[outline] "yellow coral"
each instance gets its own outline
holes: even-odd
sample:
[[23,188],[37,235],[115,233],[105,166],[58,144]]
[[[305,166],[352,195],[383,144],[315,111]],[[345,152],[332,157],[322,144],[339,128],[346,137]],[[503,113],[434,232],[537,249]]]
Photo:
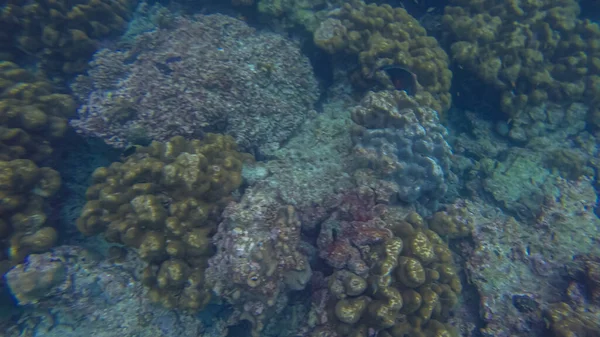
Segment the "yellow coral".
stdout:
[[108,167],[98,168],[92,175],[94,184],[86,192],[87,201],[77,222],[78,229],[87,236],[104,232],[106,239],[133,247],[149,265],[144,274],[143,282],[151,288],[150,297],[155,301],[167,307],[177,307],[196,310],[204,306],[210,300],[210,291],[204,287],[203,273],[213,249],[210,239],[216,228],[219,213],[232,191],[240,187],[242,162],[253,159],[249,155],[238,153],[233,137],[209,134],[202,140],[187,141],[181,137],[175,137],[165,143],[154,142],[147,147],[140,148],[123,162],[113,163]]
[[36,55],[45,69],[53,72],[72,73],[82,72],[87,66],[88,58],[95,52],[98,40],[113,34],[121,32],[126,28],[126,24],[136,2],[131,0],[118,0],[114,1],[100,0],[86,0],[73,2],[61,0],[57,1],[12,1],[5,5],[0,15],[0,24],[3,28],[4,33],[0,36],[0,48],[9,51],[6,56],[15,61],[24,52]]
[[545,0],[520,2],[514,1],[483,0],[474,2],[467,0],[451,0],[451,6],[446,6],[443,21],[451,47],[452,57],[460,66],[469,70],[489,85],[493,86],[499,90],[501,97],[501,108],[510,117],[518,116],[524,109],[541,105],[549,101],[561,104],[577,102],[591,103],[594,107],[600,104],[596,98],[597,86],[594,82],[594,76],[600,75],[596,60],[600,55],[600,29],[597,23],[577,18],[580,8],[576,0],[555,1]]
[[449,66],[448,56],[440,47],[434,38],[426,36],[426,32],[416,19],[411,16],[402,8],[393,8],[386,4],[380,6],[373,4],[366,5],[363,1],[352,0],[341,7],[340,11],[333,11],[330,18],[321,22],[313,37],[316,45],[331,53],[342,52],[357,55],[361,66],[360,81],[368,81],[374,78],[378,79],[392,88],[392,84],[381,74],[374,71],[383,65],[398,64],[409,69],[417,75],[418,82],[422,88],[416,96],[416,100],[422,105],[426,105],[441,113],[445,112],[450,106],[451,96],[449,92],[452,76]]
[[[449,248],[439,235],[427,228],[427,224],[418,214],[412,213],[401,221],[391,211],[389,219],[382,219],[390,224],[394,237],[380,244],[370,247],[371,254],[369,259],[371,266],[369,277],[364,278],[344,270],[335,272],[329,280],[329,289],[336,299],[333,310],[338,321],[337,330],[340,334],[349,336],[360,335],[370,329],[378,330],[382,336],[457,336],[456,330],[444,323],[454,306],[458,304],[458,294],[461,290],[460,280],[455,270]],[[359,285],[357,292],[353,287],[346,286],[351,283]],[[362,291],[365,282],[368,290]]]
[[54,195],[59,190],[61,179],[57,172],[47,167],[38,167],[33,161],[26,159],[17,159],[9,161],[0,160],[0,250],[8,253],[8,255],[0,254],[0,264],[7,267],[21,262],[28,254],[44,252],[56,244],[58,237],[56,230],[46,223],[47,218],[44,211],[45,199]]

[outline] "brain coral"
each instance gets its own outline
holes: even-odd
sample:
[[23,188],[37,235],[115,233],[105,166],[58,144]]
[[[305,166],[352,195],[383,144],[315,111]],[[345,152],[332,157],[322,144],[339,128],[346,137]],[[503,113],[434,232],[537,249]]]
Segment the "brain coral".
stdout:
[[445,112],[450,106],[451,100],[450,89],[452,74],[449,68],[448,56],[440,47],[435,38],[427,36],[425,28],[403,8],[393,8],[387,4],[379,6],[375,4],[366,5],[363,1],[352,0],[345,4],[338,10],[331,11],[329,19],[323,21],[320,26],[314,33],[314,42],[322,48],[331,53],[342,51],[357,56],[361,67],[361,76],[363,80],[384,75],[374,71],[383,65],[396,64],[403,66],[415,73],[422,88],[416,96],[419,103],[426,105],[441,113]]
[[3,29],[0,33],[0,54],[2,59],[9,59],[16,60],[18,56],[24,53],[34,55],[41,60],[42,66],[45,70],[70,74],[84,71],[91,56],[96,50],[99,39],[121,32],[126,28],[128,20],[136,1],[132,0],[60,0],[56,1],[44,0],[27,1],[23,0],[2,1],[4,6],[0,14],[0,25]]
[[235,141],[229,136],[207,134],[203,140],[186,141],[181,135],[165,143],[154,142],[146,148],[142,148],[123,162],[117,162],[107,167],[98,168],[92,175],[94,183],[86,192],[87,202],[77,222],[78,230],[87,235],[102,233],[108,241],[120,243],[134,248],[148,264],[142,279],[151,288],[150,297],[168,307],[180,307],[188,309],[202,308],[210,300],[210,293],[204,286],[204,273],[208,259],[213,253],[211,238],[216,229],[220,214],[232,191],[238,188],[241,183],[241,168],[244,161],[251,160],[251,156],[237,152]]
[[600,93],[600,27],[595,23],[578,18],[580,10],[578,3],[572,0],[505,1],[499,0],[451,0],[452,6],[446,7],[443,22],[447,32],[447,38],[451,45],[451,53],[453,60],[476,75],[485,82],[500,91],[502,110],[513,118],[529,106],[539,106],[548,101],[559,103],[589,102],[598,110]]
[[437,113],[430,108],[423,107],[418,104],[404,92],[394,91],[382,91],[377,93],[369,92],[352,112],[352,119],[357,125],[354,131],[353,140],[355,144],[354,153],[364,166],[373,169],[381,178],[395,182],[398,186],[398,197],[405,202],[417,202],[435,207],[431,202],[438,200],[444,195],[447,189],[447,180],[450,170],[451,149],[446,141],[447,129],[440,123]]
[[193,138],[205,131],[219,131],[233,136],[240,145],[247,149],[256,147],[264,151],[277,148],[307,116],[318,95],[317,83],[307,58],[302,55],[297,45],[279,35],[257,32],[243,22],[223,15],[196,16],[194,20],[179,18],[172,29],[162,29],[139,36],[131,48],[125,51],[102,50],[95,57],[88,77],[79,77],[75,90],[85,103],[79,110],[79,118],[70,122],[82,134],[100,137],[110,144],[121,146],[149,139],[163,141],[175,135]]
[[[321,256],[335,270],[327,280],[328,295],[322,300],[316,300],[315,307],[328,316],[311,336],[368,336],[370,331],[377,331],[378,336],[394,337],[417,336],[457,336],[456,330],[444,322],[450,317],[452,309],[458,302],[458,295],[462,290],[461,282],[453,263],[452,254],[443,239],[428,227],[426,222],[416,212],[405,215],[403,211],[370,201],[368,194],[360,194],[358,205],[353,200],[350,214],[335,213],[323,223],[317,242]],[[371,210],[366,212],[356,210],[365,207]]]

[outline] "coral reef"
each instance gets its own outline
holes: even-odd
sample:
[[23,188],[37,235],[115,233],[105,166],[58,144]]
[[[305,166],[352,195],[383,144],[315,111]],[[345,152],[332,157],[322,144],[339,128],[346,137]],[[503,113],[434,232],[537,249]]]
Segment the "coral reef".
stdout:
[[210,300],[210,293],[204,285],[204,271],[213,252],[211,236],[215,232],[221,210],[230,199],[230,194],[241,185],[242,162],[252,160],[250,155],[238,152],[234,139],[229,136],[207,134],[203,140],[186,141],[182,136],[176,137],[165,143],[154,142],[148,147],[140,148],[123,162],[114,163],[108,167],[98,168],[92,175],[94,183],[86,192],[87,202],[76,225],[81,232],[87,235],[102,233],[107,240],[133,247],[148,264],[142,277],[144,283],[152,288],[149,294],[153,300],[167,307],[180,307],[193,310],[203,307]]
[[443,239],[427,227],[427,222],[417,214],[401,208],[395,208],[378,202],[379,197],[374,189],[361,188],[349,192],[338,207],[322,225],[317,242],[320,255],[335,271],[326,281],[327,292],[316,292],[313,307],[316,328],[312,335],[319,336],[328,333],[333,336],[345,336],[370,335],[373,331],[384,336],[429,335],[457,336],[457,332],[445,322],[458,301],[457,295],[462,291],[461,283],[453,264],[452,254]]
[[479,1],[451,0],[451,6],[446,7],[443,20],[447,33],[447,39],[451,46],[451,54],[454,62],[470,71],[486,83],[500,91],[502,109],[509,117],[514,117],[526,112],[531,107],[538,107],[548,101],[560,104],[579,102],[586,102],[597,108],[600,89],[600,29],[597,23],[577,18],[580,10],[576,0],[545,0],[524,2],[488,0]]
[[241,21],[222,15],[196,16],[194,20],[178,18],[171,29],[162,29],[139,36],[131,48],[124,51],[100,50],[95,57],[88,77],[79,77],[74,89],[84,104],[79,110],[79,118],[70,122],[83,135],[102,137],[107,143],[119,146],[151,140],[163,141],[175,135],[193,138],[204,132],[218,131],[232,135],[243,148],[268,152],[277,149],[306,118],[318,95],[317,84],[309,63],[295,44],[275,34],[259,33]]
[[54,73],[71,74],[84,72],[90,57],[96,50],[100,39],[122,32],[126,27],[131,13],[135,4],[134,0],[118,0],[114,1],[104,0],[48,1],[44,0],[26,1],[6,1],[0,16],[0,24],[3,28],[0,34],[0,52],[4,59],[16,60],[20,54],[24,53],[35,56],[41,62],[44,69]]
[[217,315],[213,316],[210,321],[204,320],[193,314],[173,311],[153,304],[147,296],[147,288],[138,280],[145,264],[135,253],[129,251],[122,260],[116,261],[102,258],[97,254],[78,246],[61,246],[43,254],[33,254],[24,262],[10,271],[6,277],[7,284],[24,310],[18,322],[3,330],[3,336],[10,337],[41,335],[49,337],[74,337],[85,335],[104,337],[119,336],[195,337],[204,333],[208,334],[216,332],[220,335],[224,326]]
[[398,183],[398,197],[405,202],[419,202],[425,206],[440,199],[446,191],[449,172],[451,149],[445,139],[448,131],[440,123],[436,112],[429,108],[421,106],[404,92],[394,91],[369,92],[352,112],[352,119],[358,126],[354,133],[353,140],[355,144],[354,153],[363,165],[372,169],[383,179]]
[[47,216],[46,201],[57,192],[61,184],[59,173],[43,164],[54,153],[50,142],[61,138],[67,130],[67,117],[75,112],[75,104],[70,96],[57,93],[51,83],[40,76],[22,68],[11,62],[3,61],[0,64],[0,276],[12,265],[20,262],[31,252],[43,252],[55,244],[58,236],[53,224],[48,223]]
[[[422,87],[415,97],[418,102],[443,114],[450,107],[451,97],[449,92],[452,75],[450,70],[448,57],[435,38],[427,36],[425,30],[416,19],[411,16],[402,8],[393,8],[389,5],[366,4],[361,1],[353,0],[343,5],[340,9],[331,11],[328,19],[322,21],[319,27],[314,33],[314,43],[330,53],[343,52],[358,56],[362,81],[370,79],[374,77],[386,84],[386,75],[375,71],[381,66],[391,64],[397,64],[405,67],[416,74],[419,83]],[[392,85],[387,78],[388,87],[392,89]]]
[[280,204],[271,195],[260,190],[247,190],[240,202],[230,204],[223,213],[223,219],[214,238],[217,249],[216,255],[209,260],[209,267],[206,272],[206,280],[216,294],[237,307],[242,313],[241,318],[251,322],[253,335],[260,336],[265,322],[283,309],[287,303],[287,293],[291,290],[302,290],[310,280],[312,271],[305,253],[301,250],[300,239],[301,223],[293,207]]
[[10,161],[0,161],[0,248],[0,263],[4,272],[7,265],[21,262],[26,255],[32,252],[42,252],[53,246],[57,240],[57,231],[48,224],[45,206],[45,200],[55,194],[60,186],[61,181],[59,173],[48,167],[38,167],[32,160],[22,159],[17,159]]
[[52,84],[42,77],[17,66],[13,62],[2,61],[0,65],[0,160],[9,161],[15,159],[29,159],[39,163],[49,157],[52,152],[50,141],[55,140],[63,136],[67,128],[67,120],[75,111],[76,106],[73,100],[69,95],[56,93]]
[[[597,198],[589,179],[583,178],[575,182],[555,177],[547,180],[541,210],[531,222],[519,221],[502,213],[498,208],[478,202],[468,201],[466,206],[474,220],[475,227],[473,236],[474,248],[465,243],[462,250],[467,261],[465,266],[470,281],[476,288],[481,299],[480,308],[485,325],[481,331],[484,336],[502,337],[528,333],[532,335],[545,335],[545,326],[539,309],[563,300],[563,294],[568,285],[568,281],[565,277],[564,266],[570,264],[575,256],[582,254],[599,254],[600,250],[597,244],[600,221],[594,213],[594,208]],[[518,174],[510,184],[515,186],[520,184]],[[531,303],[524,306],[519,298],[528,298]]]

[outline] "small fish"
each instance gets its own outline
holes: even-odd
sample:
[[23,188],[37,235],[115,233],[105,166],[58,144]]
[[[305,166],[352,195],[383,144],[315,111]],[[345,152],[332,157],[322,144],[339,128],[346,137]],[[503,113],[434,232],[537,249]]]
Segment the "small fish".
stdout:
[[407,69],[399,65],[395,65],[386,65],[379,68],[375,71],[384,71],[388,76],[393,85],[396,90],[401,90],[405,91],[408,95],[412,96],[416,94],[417,90],[417,76],[413,73]]

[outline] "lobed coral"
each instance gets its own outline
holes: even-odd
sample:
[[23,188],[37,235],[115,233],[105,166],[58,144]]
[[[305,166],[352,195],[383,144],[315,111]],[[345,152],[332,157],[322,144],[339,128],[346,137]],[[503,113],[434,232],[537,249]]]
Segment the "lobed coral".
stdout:
[[580,11],[577,1],[571,0],[508,1],[488,0],[474,1],[452,0],[450,6],[446,7],[443,22],[447,32],[447,39],[451,44],[451,54],[454,61],[460,66],[469,70],[482,80],[500,91],[502,110],[509,116],[514,118],[531,107],[539,107],[548,101],[560,104],[579,102],[591,103],[597,109],[600,90],[600,28],[597,23],[577,18]]
[[45,206],[45,200],[55,194],[60,186],[61,181],[59,173],[47,167],[38,167],[33,161],[26,159],[15,159],[10,161],[0,160],[0,276],[13,265],[22,261],[28,254],[44,252],[55,244],[58,236],[56,230],[48,224]]
[[600,325],[598,322],[598,316],[593,313],[581,312],[573,310],[567,303],[562,302],[551,305],[545,312],[544,315],[553,337],[589,336],[596,336],[600,335]]
[[[377,331],[378,335],[395,337],[428,335],[443,336],[457,336],[457,332],[444,321],[449,317],[453,307],[458,303],[458,295],[463,289],[453,264],[451,252],[440,236],[427,227],[427,222],[418,215],[377,203],[369,191],[360,191],[356,197],[348,199],[350,213],[336,211],[323,225],[317,242],[323,259],[335,270],[327,280],[328,297],[321,304],[321,310],[327,313],[328,319],[321,320],[322,326],[315,331],[315,336],[328,330],[334,336],[365,336]],[[358,209],[352,206],[357,203],[363,205]]]
[[263,191],[249,189],[239,203],[231,203],[223,212],[223,219],[214,238],[217,249],[215,256],[210,259],[206,279],[216,294],[235,306],[242,313],[240,319],[248,320],[252,325],[253,336],[260,336],[266,320],[283,310],[289,290],[302,290],[310,280],[312,272],[307,257],[301,248],[300,234],[301,224],[294,207],[283,205]]
[[375,77],[387,84],[388,88],[394,88],[384,74],[375,71],[382,65],[395,64],[405,67],[417,75],[418,82],[423,88],[417,93],[416,98],[419,103],[428,106],[441,113],[445,112],[450,106],[451,100],[450,89],[452,74],[450,70],[448,57],[435,38],[427,36],[426,31],[415,18],[411,16],[402,8],[393,8],[389,5],[366,4],[361,1],[353,0],[343,5],[339,10],[330,12],[330,18],[323,21],[314,33],[314,43],[330,53],[341,52],[357,55],[361,69],[360,74],[363,81]]
[[0,65],[0,266],[0,275],[4,274],[7,268],[22,261],[30,252],[42,252],[54,245],[57,240],[57,232],[47,223],[46,200],[55,194],[60,187],[61,181],[59,174],[49,167],[39,167],[44,160],[48,158],[53,151],[50,142],[63,136],[67,128],[66,117],[75,111],[75,105],[70,96],[56,93],[52,85],[43,78],[10,62],[2,61]]
[[41,77],[22,68],[11,62],[0,62],[0,160],[8,161],[20,158],[30,159],[38,163],[48,158],[52,152],[50,142],[63,136],[67,128],[67,118],[75,112],[75,104],[72,98],[68,95],[56,93],[51,83]]
[[5,59],[14,59],[22,53],[34,55],[40,60],[44,69],[68,74],[79,73],[85,70],[90,57],[96,51],[99,40],[113,34],[122,32],[126,27],[129,18],[135,4],[134,0],[62,0],[58,1],[40,0],[31,1],[16,0],[7,1],[0,14],[0,24],[3,28],[0,34],[0,51]]
[[445,139],[447,131],[440,123],[437,114],[434,110],[421,106],[404,92],[394,91],[369,92],[352,112],[352,119],[357,125],[353,137],[355,154],[364,166],[372,169],[382,178],[398,184],[398,197],[405,202],[413,202],[418,201],[425,205],[440,199],[446,193],[450,162],[451,149]]
[[143,282],[151,288],[149,297],[167,307],[180,307],[193,310],[203,307],[210,300],[210,291],[204,286],[204,271],[213,252],[211,237],[215,232],[221,210],[229,199],[231,192],[240,187],[242,163],[251,159],[250,155],[239,153],[232,137],[208,133],[203,140],[186,141],[183,137],[175,137],[165,143],[154,142],[122,162],[114,163],[110,166],[98,168],[92,175],[94,183],[86,192],[87,202],[76,225],[85,236],[103,233],[108,241],[120,243],[135,248],[141,257],[148,265],[143,274]]
[[295,44],[275,34],[259,33],[241,21],[222,15],[197,16],[194,20],[178,18],[171,29],[161,29],[138,36],[131,49],[123,51],[102,50],[95,57],[88,77],[79,77],[75,90],[84,103],[79,110],[79,118],[71,121],[76,130],[85,135],[100,137],[110,144],[120,146],[146,139],[162,141],[178,134],[191,139],[206,131],[219,131],[232,135],[244,149],[258,149],[264,152],[275,149],[304,121],[317,98],[317,83],[307,59]]

